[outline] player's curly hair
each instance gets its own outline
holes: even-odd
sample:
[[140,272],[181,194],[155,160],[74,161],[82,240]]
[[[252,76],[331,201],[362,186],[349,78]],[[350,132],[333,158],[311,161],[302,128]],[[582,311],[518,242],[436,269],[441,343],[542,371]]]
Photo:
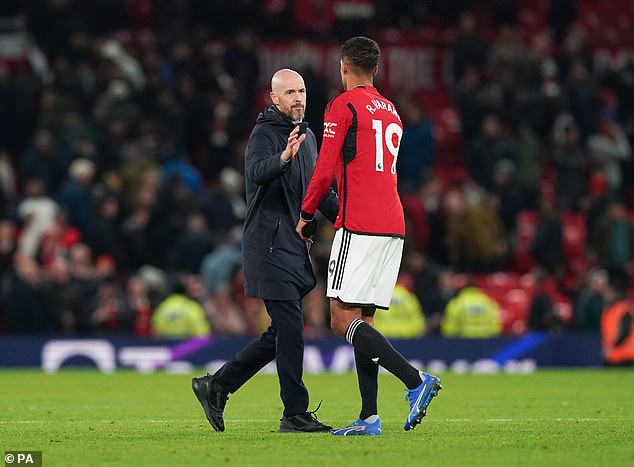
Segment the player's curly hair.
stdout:
[[366,37],[359,36],[348,39],[342,46],[342,60],[357,71],[372,75],[379,62],[380,52],[379,45],[373,40]]

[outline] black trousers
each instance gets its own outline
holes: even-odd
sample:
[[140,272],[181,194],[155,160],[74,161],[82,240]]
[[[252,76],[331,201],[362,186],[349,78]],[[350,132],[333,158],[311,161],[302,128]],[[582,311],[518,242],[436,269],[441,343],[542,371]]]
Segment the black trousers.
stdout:
[[264,300],[265,305],[272,322],[270,327],[258,338],[253,341],[241,350],[215,373],[215,380],[226,390],[231,393],[236,391],[263,367],[275,358],[280,388],[280,394],[284,407],[284,417],[293,416],[307,411],[309,400],[308,392],[302,380],[304,343],[303,334],[303,318],[300,301],[284,301]]

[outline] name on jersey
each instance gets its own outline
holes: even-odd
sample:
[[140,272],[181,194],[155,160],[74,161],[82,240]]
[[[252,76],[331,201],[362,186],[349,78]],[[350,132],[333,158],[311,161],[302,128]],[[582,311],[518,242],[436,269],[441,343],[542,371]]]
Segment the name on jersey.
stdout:
[[393,114],[400,122],[400,117],[397,112],[395,108],[391,103],[387,103],[384,101],[376,99],[372,99],[370,104],[366,105],[365,107],[372,115],[378,110],[385,110]]
[[334,138],[336,134],[335,128],[337,127],[337,123],[331,122],[324,122],[324,128],[323,137],[326,138]]

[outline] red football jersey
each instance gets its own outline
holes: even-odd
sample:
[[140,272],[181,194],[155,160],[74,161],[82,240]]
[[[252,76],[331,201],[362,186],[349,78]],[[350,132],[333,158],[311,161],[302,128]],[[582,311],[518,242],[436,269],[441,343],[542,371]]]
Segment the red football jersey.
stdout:
[[393,104],[379,94],[375,88],[370,86],[359,86],[341,94],[329,103],[324,114],[324,130],[322,144],[315,169],[302,204],[302,212],[313,215],[336,174],[340,208],[338,216],[334,225],[335,229],[343,227],[351,232],[381,235],[404,236],[405,232],[403,209],[397,191],[396,163],[403,130],[400,118]]

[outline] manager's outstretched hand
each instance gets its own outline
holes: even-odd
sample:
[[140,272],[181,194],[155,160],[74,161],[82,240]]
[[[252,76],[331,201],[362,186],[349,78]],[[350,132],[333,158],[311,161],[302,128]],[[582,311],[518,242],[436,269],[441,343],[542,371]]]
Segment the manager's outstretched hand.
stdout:
[[281,154],[281,159],[285,162],[295,158],[299,150],[300,145],[305,139],[306,135],[304,134],[298,136],[299,131],[299,127],[297,125],[291,132],[288,138],[287,146]]

